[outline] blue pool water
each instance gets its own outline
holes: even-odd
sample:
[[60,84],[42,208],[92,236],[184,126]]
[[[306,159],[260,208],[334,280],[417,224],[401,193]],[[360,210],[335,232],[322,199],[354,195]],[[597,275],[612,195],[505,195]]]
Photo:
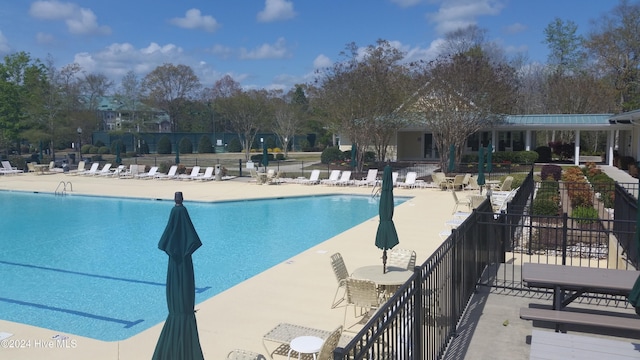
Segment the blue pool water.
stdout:
[[[167,255],[156,247],[166,225],[173,202],[165,201],[76,196],[64,196],[0,191],[0,318],[101,340],[112,341],[126,339],[164,320],[167,315],[165,292]],[[297,198],[213,203],[184,202],[203,244],[193,255],[197,304],[311,247],[377,215],[379,203],[369,197],[336,195]],[[396,204],[406,199],[397,198]]]

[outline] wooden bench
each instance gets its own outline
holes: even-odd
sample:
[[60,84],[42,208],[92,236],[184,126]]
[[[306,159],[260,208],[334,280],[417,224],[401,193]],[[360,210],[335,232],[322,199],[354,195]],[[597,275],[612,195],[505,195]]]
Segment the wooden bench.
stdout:
[[548,309],[532,308],[520,308],[520,318],[526,320],[532,320],[549,322],[557,324],[564,324],[581,325],[621,329],[638,331],[640,328],[640,317],[635,318],[613,315],[604,315],[570,311],[560,311]]

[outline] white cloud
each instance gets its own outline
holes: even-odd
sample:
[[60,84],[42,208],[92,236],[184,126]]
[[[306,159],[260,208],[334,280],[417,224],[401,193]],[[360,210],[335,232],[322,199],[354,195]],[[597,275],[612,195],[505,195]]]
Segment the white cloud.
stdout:
[[223,59],[228,59],[232,57],[234,53],[233,49],[229,47],[221,45],[215,45],[209,50],[215,55]]
[[258,21],[263,22],[270,22],[282,20],[286,20],[294,17],[297,15],[293,8],[293,4],[291,1],[281,0],[265,0],[265,7],[263,11],[258,12],[257,17]]
[[200,10],[194,8],[189,10],[185,13],[185,17],[181,18],[174,18],[170,20],[170,23],[182,28],[191,29],[200,29],[209,32],[214,32],[221,26],[216,19],[209,15],[202,15]]
[[9,44],[8,39],[4,36],[2,32],[0,30],[0,53],[7,53],[11,52],[11,48]]
[[106,35],[111,33],[110,27],[106,26],[102,26],[98,24],[96,16],[91,9],[82,8],[72,3],[64,3],[54,0],[50,1],[37,1],[31,4],[29,11],[30,15],[35,18],[47,20],[63,20],[67,26],[68,31],[73,34],[95,34]]
[[321,54],[314,59],[313,64],[313,68],[316,69],[321,69],[329,67],[332,65],[332,61],[326,56],[322,54]]
[[528,27],[520,23],[515,23],[505,27],[505,31],[509,34],[514,34],[522,32],[526,30],[527,28]]
[[427,14],[427,18],[432,22],[436,24],[436,29],[438,33],[443,34],[471,25],[476,24],[476,19],[481,16],[490,15],[498,15],[504,6],[503,0],[442,0],[440,8],[437,12]]
[[38,32],[36,35],[36,39],[37,43],[42,44],[50,44],[54,43],[55,39],[54,35],[48,33]]
[[264,44],[253,50],[247,50],[243,48],[240,49],[240,58],[243,59],[257,60],[260,59],[278,59],[285,58],[291,56],[286,46],[286,42],[284,38],[279,38],[275,44]]

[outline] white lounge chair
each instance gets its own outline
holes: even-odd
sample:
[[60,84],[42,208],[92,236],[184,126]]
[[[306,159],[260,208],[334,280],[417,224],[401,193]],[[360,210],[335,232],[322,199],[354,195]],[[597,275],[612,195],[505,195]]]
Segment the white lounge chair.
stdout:
[[93,162],[89,170],[84,171],[78,174],[81,175],[95,175],[98,171],[99,163],[97,162]]
[[80,161],[78,164],[78,165],[77,169],[73,170],[71,170],[66,174],[69,175],[78,175],[85,171],[85,161]]
[[172,165],[167,174],[158,173],[153,177],[156,179],[166,180],[167,179],[173,179],[177,177],[176,173],[177,173],[178,166],[176,165]]
[[126,171],[126,166],[124,165],[119,165],[113,170],[115,171],[102,171],[97,174],[97,176],[106,177],[112,177],[119,176],[121,173]]
[[205,170],[204,174],[196,176],[197,177],[193,180],[208,181],[214,180],[214,167],[207,167]]
[[111,169],[112,164],[110,163],[106,163],[102,168],[100,171],[95,171],[97,172],[86,174],[94,176],[97,175],[99,176],[105,174],[109,174]]
[[320,181],[320,184],[330,185],[339,179],[341,171],[339,170],[332,170],[330,173],[330,174],[328,179],[324,179]]
[[0,169],[0,173],[9,175],[10,174],[16,174],[24,172],[22,170],[18,170],[17,167],[13,167],[10,163],[9,161],[2,161],[2,169]]
[[416,252],[412,250],[406,249],[401,249],[395,248],[390,250],[389,254],[389,258],[387,262],[387,267],[391,266],[398,267],[404,269],[411,270],[415,267],[416,259]]
[[134,178],[141,179],[148,179],[152,178],[156,175],[159,168],[158,166],[154,166],[150,168],[149,172],[137,173],[139,174],[134,175]]
[[355,179],[354,184],[358,186],[375,186],[378,181],[377,177],[378,173],[378,169],[369,169],[366,178],[362,180],[356,180]]
[[352,182],[351,177],[352,172],[350,171],[343,171],[339,180],[334,183],[334,185],[343,186],[345,186],[353,184],[353,180]]
[[298,182],[301,184],[308,185],[312,185],[319,184],[320,180],[319,181],[320,171],[321,170],[315,169],[313,170],[312,170],[309,178],[307,179],[302,179]]
[[408,172],[407,174],[404,182],[398,182],[398,187],[405,188],[415,188],[416,186],[417,172]]
[[199,175],[200,170],[200,166],[194,166],[192,169],[191,173],[189,175],[183,174],[179,175],[177,178],[180,180],[191,180],[196,179]]

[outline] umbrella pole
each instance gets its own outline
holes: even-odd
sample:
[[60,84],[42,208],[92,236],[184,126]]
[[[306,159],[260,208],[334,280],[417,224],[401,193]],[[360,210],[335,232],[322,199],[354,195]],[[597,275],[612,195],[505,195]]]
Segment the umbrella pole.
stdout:
[[383,258],[382,256],[383,262],[383,274],[386,273],[386,268],[387,254],[387,250],[385,250],[387,249],[383,250]]

